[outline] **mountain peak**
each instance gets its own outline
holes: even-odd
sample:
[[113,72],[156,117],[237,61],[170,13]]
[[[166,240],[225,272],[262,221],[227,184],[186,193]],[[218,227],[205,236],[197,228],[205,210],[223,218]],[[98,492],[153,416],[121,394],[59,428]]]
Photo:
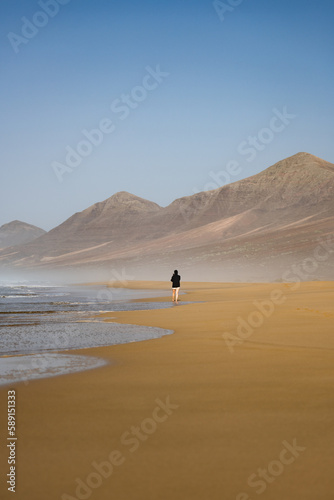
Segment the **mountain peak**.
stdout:
[[287,175],[302,176],[299,180],[306,176],[310,177],[315,176],[324,176],[328,175],[328,172],[334,172],[333,164],[314,155],[304,152],[299,152],[299,153],[284,159],[276,163],[270,167],[252,177],[253,178],[257,176],[264,177],[268,175]]
[[126,191],[119,191],[114,194],[109,198],[105,201],[110,201],[110,200],[114,201],[118,203],[127,203],[139,200],[144,202],[148,202],[148,200],[146,200]]
[[290,159],[294,158],[299,159],[308,159],[306,158],[313,159],[320,159],[318,158],[312,154],[307,152],[299,152],[295,154],[287,158],[287,159],[291,158]]
[[282,160],[274,165],[284,165],[288,164],[292,167],[308,167],[312,165],[315,166],[324,166],[333,165],[328,162],[312,154],[305,152],[300,152],[296,154]]
[[5,224],[0,227],[0,230],[14,230],[20,228],[30,230],[36,230],[36,229],[44,233],[45,232],[43,229],[39,228],[38,227],[24,222],[19,220],[14,220],[10,222]]
[[46,234],[44,230],[40,228],[35,226],[18,220],[14,220],[1,226],[0,229],[0,247],[3,248],[22,244],[27,243],[31,241],[44,234]]
[[125,200],[138,198],[137,196],[133,194],[126,191],[121,191],[117,192],[110,197],[111,198],[117,199],[121,201],[121,200]]
[[130,208],[134,210],[143,211],[149,211],[162,209],[159,205],[155,203],[125,191],[121,191],[116,193],[102,203],[104,205],[104,209],[113,207],[114,208],[124,209],[125,208]]

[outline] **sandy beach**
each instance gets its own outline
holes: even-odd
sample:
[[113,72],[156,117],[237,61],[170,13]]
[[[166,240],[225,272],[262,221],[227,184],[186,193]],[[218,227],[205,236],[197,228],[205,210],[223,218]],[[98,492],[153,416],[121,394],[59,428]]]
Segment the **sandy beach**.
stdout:
[[[89,355],[109,360],[110,364],[93,370],[0,388],[0,426],[2,430],[1,471],[1,498],[11,498],[6,482],[8,452],[5,447],[7,421],[7,390],[15,388],[17,428],[16,498],[20,500],[71,500],[76,499],[119,500],[251,500],[258,497],[268,500],[329,500],[333,498],[332,459],[334,440],[333,410],[334,352],[334,282],[310,282],[289,284],[182,283],[181,302],[170,309],[120,312],[102,314],[107,321],[159,327],[174,330],[174,334],[159,339],[113,346],[72,351],[71,354]],[[129,282],[129,288],[166,290],[166,297],[151,300],[162,301],[171,296],[168,284],[157,282]]]

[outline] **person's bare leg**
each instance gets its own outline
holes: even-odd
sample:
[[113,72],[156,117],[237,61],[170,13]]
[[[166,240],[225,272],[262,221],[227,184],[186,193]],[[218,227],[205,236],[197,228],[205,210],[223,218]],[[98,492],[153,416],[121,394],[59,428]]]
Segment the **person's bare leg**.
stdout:
[[176,300],[175,299],[175,291],[173,288],[172,293],[172,301]]
[[176,303],[178,301],[178,297],[179,289],[178,287],[176,290]]

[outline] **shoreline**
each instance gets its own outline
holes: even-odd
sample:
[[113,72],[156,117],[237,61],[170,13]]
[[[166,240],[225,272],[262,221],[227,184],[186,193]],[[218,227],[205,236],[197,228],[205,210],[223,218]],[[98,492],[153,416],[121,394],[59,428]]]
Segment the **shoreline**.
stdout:
[[[175,500],[234,499],[250,500],[256,496],[256,489],[248,484],[249,477],[260,467],[265,468],[279,457],[285,442],[305,448],[279,477],[271,475],[272,482],[265,483],[269,500],[294,498],[330,500],[332,493],[331,477],[332,427],[330,416],[334,409],[334,403],[331,397],[334,374],[333,354],[334,282],[311,282],[298,284],[202,284],[182,287],[191,303],[160,310],[113,312],[110,321],[171,329],[176,333],[159,338],[159,342],[141,342],[89,349],[83,353],[116,362],[90,371],[13,385],[18,395],[17,413],[21,439],[18,482],[24,489],[16,493],[18,500],[61,499],[67,495],[79,499],[78,492],[99,500],[114,498]],[[238,341],[232,353],[223,337],[224,332],[237,335],[238,317],[247,322],[256,309],[254,302],[267,303],[274,298],[277,302],[271,315],[263,318],[263,323]],[[98,466],[114,460],[111,476],[104,477]],[[4,402],[7,390],[0,388],[1,399],[0,420],[5,416]],[[92,473],[99,474],[99,486],[92,487]],[[7,470],[2,460],[0,470]],[[100,314],[107,321],[109,314]],[[161,404],[170,412],[164,413]],[[72,353],[83,354],[82,349]]]
[[[115,312],[112,307],[114,301],[110,301],[110,311],[96,311],[82,310],[70,313],[72,318],[77,314],[77,320],[66,321],[63,311],[52,311],[53,316],[60,318],[49,323],[8,324],[4,326],[0,333],[2,346],[8,346],[15,342],[15,348],[8,349],[0,348],[0,386],[7,386],[20,382],[28,383],[32,380],[60,376],[86,370],[97,368],[106,363],[102,358],[93,357],[89,354],[81,355],[70,354],[74,351],[108,347],[115,345],[158,339],[165,335],[171,335],[173,331],[154,327],[113,323],[113,328],[108,327],[107,323],[99,318],[102,312],[107,313],[109,318]],[[152,297],[152,289],[149,298],[145,297],[121,300],[125,305],[125,311],[132,310],[131,303],[136,302],[147,303],[150,298],[161,298],[161,294],[156,297]],[[34,313],[40,316],[51,312],[49,311],[41,311],[16,310],[2,313],[11,315],[20,314],[26,315]],[[86,319],[80,319],[82,313]],[[21,294],[25,297],[30,294]],[[42,337],[47,337],[45,342]],[[15,357],[19,359],[15,363]]]

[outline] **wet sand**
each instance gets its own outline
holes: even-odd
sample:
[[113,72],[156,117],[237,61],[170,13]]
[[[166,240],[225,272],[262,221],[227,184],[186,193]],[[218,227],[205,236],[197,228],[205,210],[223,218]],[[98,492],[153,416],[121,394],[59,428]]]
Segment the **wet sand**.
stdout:
[[[259,284],[183,283],[181,300],[195,302],[163,310],[116,312],[109,315],[114,322],[153,326],[174,330],[175,334],[155,340],[70,352],[109,359],[112,364],[86,372],[15,384],[17,411],[17,499],[28,500],[78,499],[119,500],[250,500],[259,497],[272,500],[331,500],[333,493],[332,470],[332,453],[334,442],[333,410],[334,354],[334,284],[328,281],[299,284]],[[3,474],[8,472],[7,452],[2,444],[0,469],[2,473],[0,488],[2,498],[11,498]],[[2,438],[6,438],[7,388],[0,388],[0,419]],[[162,289],[166,283],[128,283],[129,287]]]

